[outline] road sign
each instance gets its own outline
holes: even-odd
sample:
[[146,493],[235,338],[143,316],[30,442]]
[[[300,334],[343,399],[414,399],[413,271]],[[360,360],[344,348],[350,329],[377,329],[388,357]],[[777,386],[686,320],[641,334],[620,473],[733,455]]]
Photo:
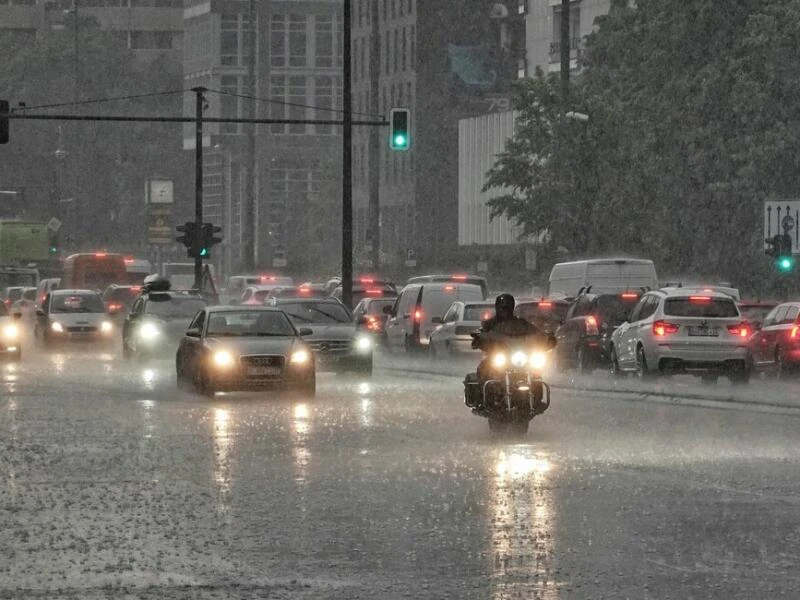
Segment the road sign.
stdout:
[[150,221],[148,227],[148,243],[152,245],[171,245],[173,242],[173,231],[167,215],[156,214],[150,216]]
[[52,217],[54,218],[51,218],[47,225],[47,227],[50,231],[54,232],[58,232],[58,231],[62,225],[62,220],[61,222],[58,218]]
[[173,204],[173,181],[168,179],[149,179],[146,183],[146,204]]
[[771,239],[776,235],[787,233],[792,238],[792,254],[800,254],[800,227],[797,226],[800,222],[800,200],[776,200],[764,202],[764,234],[763,238],[765,241],[764,249],[768,250],[770,245],[766,243],[766,239]]

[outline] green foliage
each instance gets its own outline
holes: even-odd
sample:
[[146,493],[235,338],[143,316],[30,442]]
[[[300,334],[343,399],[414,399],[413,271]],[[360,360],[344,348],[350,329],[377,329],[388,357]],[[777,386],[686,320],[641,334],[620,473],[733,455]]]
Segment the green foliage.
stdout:
[[[768,198],[796,197],[800,186],[800,115],[795,102],[800,89],[800,0],[727,0],[723,9],[715,0],[639,0],[634,9],[628,2],[614,2],[609,14],[599,20],[597,32],[589,37],[583,73],[572,80],[569,104],[562,104],[557,77],[539,75],[522,86],[516,107],[520,114],[515,135],[488,174],[487,188],[499,193],[492,205],[495,214],[505,214],[522,223],[526,233],[547,232],[550,247],[563,247],[572,257],[620,251],[654,258],[663,274],[724,278],[754,289],[770,266],[763,256],[762,221],[763,201]],[[587,123],[570,122],[562,116],[569,110],[589,114]]]

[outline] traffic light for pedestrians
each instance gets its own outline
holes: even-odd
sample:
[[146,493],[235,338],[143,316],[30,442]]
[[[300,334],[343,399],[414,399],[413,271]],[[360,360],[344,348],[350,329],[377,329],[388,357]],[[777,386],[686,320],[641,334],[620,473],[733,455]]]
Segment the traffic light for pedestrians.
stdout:
[[8,116],[10,109],[9,102],[6,100],[0,100],[0,144],[7,144],[9,140],[9,122],[10,120]]
[[390,149],[398,151],[407,151],[410,147],[410,110],[393,108],[390,115]]
[[187,249],[187,256],[194,259],[198,254],[199,241],[196,223],[192,222],[185,222],[184,225],[180,225],[176,227],[176,230],[184,234],[175,238],[175,240],[183,244]]
[[203,258],[210,258],[211,247],[216,244],[220,243],[222,239],[213,235],[221,231],[221,227],[208,223],[204,223],[201,232],[199,250],[199,256]]

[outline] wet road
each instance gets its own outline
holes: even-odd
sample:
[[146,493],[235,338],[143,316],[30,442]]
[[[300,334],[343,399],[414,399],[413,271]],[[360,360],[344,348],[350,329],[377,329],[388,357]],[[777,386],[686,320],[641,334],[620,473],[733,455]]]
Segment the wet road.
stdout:
[[800,426],[798,415],[757,413],[735,405],[722,409],[641,401],[621,393],[558,388],[550,411],[535,420],[526,438],[511,440],[490,436],[486,422],[470,415],[462,403],[459,377],[380,369],[368,381],[321,375],[316,400],[239,394],[208,399],[176,390],[172,362],[126,363],[115,354],[28,354],[21,366],[0,366],[0,532],[0,598],[337,598],[800,598]]

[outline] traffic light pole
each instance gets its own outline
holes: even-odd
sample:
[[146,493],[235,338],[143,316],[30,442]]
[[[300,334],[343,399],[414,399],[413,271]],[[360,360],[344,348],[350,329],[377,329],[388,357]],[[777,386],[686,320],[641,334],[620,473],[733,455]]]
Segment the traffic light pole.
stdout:
[[351,51],[351,0],[343,0],[343,97],[342,174],[343,178],[342,185],[342,301],[347,307],[352,307],[353,267],[353,230],[352,207],[352,126]]
[[[203,178],[203,105],[205,100],[203,94],[207,90],[203,87],[196,87],[191,89],[196,93],[196,104],[195,127],[196,138],[195,159],[195,231],[200,232],[203,226],[203,198],[202,194]],[[202,280],[202,270],[203,260],[198,251],[194,257],[194,288],[200,291]]]

